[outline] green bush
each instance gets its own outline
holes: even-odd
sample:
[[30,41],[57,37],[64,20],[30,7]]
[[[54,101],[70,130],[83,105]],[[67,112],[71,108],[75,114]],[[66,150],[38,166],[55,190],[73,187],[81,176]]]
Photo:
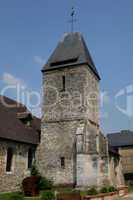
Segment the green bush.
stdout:
[[41,194],[41,200],[54,200],[55,198],[54,192],[52,191],[43,191]]
[[53,186],[53,182],[50,180],[44,177],[41,177],[40,181],[38,186],[39,190],[45,190],[52,189]]
[[98,193],[97,189],[94,187],[90,188],[87,192],[87,195],[97,195]]
[[108,187],[103,187],[100,189],[100,193],[108,193]]
[[100,193],[106,193],[118,191],[117,190],[114,186],[110,186],[108,187],[103,187],[100,189]]
[[32,177],[33,176],[39,176],[40,175],[37,168],[35,162],[32,166],[30,172]]
[[23,194],[18,192],[19,193],[12,193],[8,196],[8,200],[24,200],[24,198]]
[[118,190],[113,186],[110,186],[109,188],[108,186],[108,192],[114,192]]

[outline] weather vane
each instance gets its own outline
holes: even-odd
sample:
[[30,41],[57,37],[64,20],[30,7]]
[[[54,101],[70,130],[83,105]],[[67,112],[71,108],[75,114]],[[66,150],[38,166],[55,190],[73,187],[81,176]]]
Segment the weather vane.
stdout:
[[71,24],[71,32],[73,32],[74,28],[74,22],[78,21],[76,20],[78,19],[74,18],[75,16],[75,12],[74,7],[72,7],[71,18],[71,20],[69,21]]

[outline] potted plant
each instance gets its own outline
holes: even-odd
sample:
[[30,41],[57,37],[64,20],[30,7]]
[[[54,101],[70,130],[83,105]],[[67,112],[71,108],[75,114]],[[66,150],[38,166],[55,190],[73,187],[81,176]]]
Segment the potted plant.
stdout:
[[39,173],[36,167],[35,162],[32,166],[31,171],[31,176],[24,179],[22,183],[22,185],[25,196],[35,196],[39,195],[39,186],[40,180],[41,178]]

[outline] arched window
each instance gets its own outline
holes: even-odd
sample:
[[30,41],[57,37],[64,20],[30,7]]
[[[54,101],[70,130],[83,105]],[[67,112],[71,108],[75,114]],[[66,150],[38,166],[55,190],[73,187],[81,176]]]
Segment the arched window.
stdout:
[[7,151],[7,155],[6,168],[6,172],[11,172],[12,171],[12,167],[13,153],[13,149],[12,148],[8,148]]

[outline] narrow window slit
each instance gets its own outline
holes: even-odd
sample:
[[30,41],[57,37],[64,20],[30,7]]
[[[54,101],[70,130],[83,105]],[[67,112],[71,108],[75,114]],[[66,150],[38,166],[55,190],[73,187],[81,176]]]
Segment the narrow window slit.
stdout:
[[33,163],[34,157],[34,151],[30,148],[29,147],[28,154],[28,169],[31,169]]
[[65,166],[65,159],[66,158],[62,157],[60,159],[61,164],[61,168],[63,168],[64,170]]
[[65,76],[62,76],[62,87],[63,85],[62,90],[65,91],[66,87],[66,80]]
[[6,168],[6,172],[11,172],[12,171],[12,167],[13,153],[13,149],[12,148],[8,148],[7,151],[7,155]]

